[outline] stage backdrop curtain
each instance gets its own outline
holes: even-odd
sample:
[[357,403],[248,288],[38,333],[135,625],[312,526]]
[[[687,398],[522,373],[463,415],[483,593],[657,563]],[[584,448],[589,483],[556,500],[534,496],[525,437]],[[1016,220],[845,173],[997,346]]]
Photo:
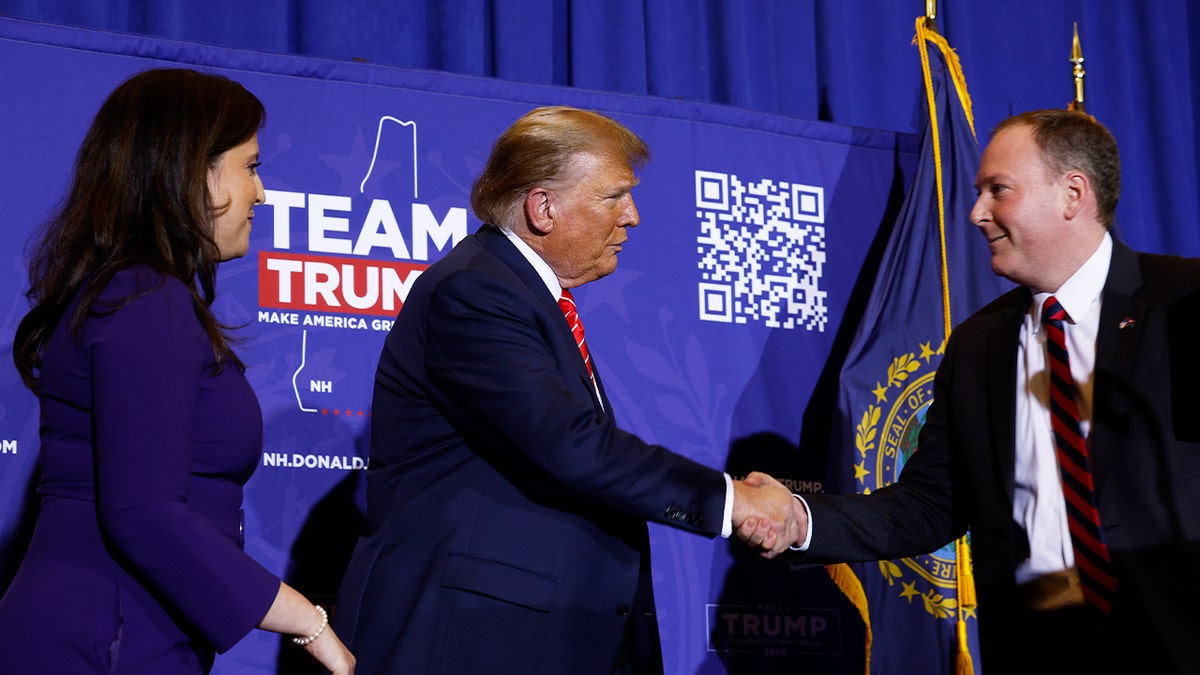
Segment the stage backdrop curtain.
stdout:
[[[0,205],[10,226],[0,232],[0,447],[0,589],[6,587],[25,551],[38,506],[39,416],[37,399],[22,387],[11,362],[11,337],[27,307],[24,247],[35,227],[62,197],[76,150],[100,101],[123,79],[147,68],[180,65],[232,76],[263,100],[269,119],[259,135],[266,203],[257,209],[247,256],[221,265],[214,312],[232,326],[264,419],[263,456],[243,499],[247,552],[315,601],[334,606],[342,574],[361,527],[374,372],[384,336],[419,274],[480,225],[469,213],[468,193],[494,139],[519,115],[538,105],[566,104],[610,114],[647,140],[654,155],[635,194],[641,218],[615,274],[574,294],[587,323],[590,351],[622,428],[735,476],[764,468],[798,491],[821,491],[828,468],[825,444],[800,449],[801,412],[831,397],[823,383],[848,328],[859,324],[861,291],[868,289],[918,157],[914,135],[809,121],[728,106],[259,52],[0,18],[0,140]],[[657,524],[650,529],[654,582],[667,673],[847,675],[863,671],[864,623],[821,569],[791,572],[780,560],[765,561],[737,541],[711,540]],[[255,630],[217,661],[216,675],[316,673],[310,660],[285,638]],[[805,434],[829,435],[827,418],[804,425]]]
[[[765,468],[806,490],[845,468],[821,452],[830,442],[837,373],[859,320],[903,193],[910,189],[923,94],[911,34],[924,2],[885,3],[862,0],[596,2],[560,0],[365,2],[43,2],[0,0],[0,12],[13,17],[173,40],[168,42],[71,31],[67,52],[81,55],[75,69],[52,67],[28,54],[5,60],[7,129],[56,129],[53,147],[24,131],[4,135],[0,203],[16,226],[0,236],[13,256],[0,287],[9,305],[3,324],[7,336],[24,310],[18,255],[29,229],[61,193],[77,138],[102,96],[128,72],[174,62],[226,71],[268,99],[273,203],[256,223],[256,254],[223,270],[222,307],[259,336],[247,357],[268,421],[266,455],[247,504],[252,552],[316,599],[332,600],[331,530],[353,538],[359,463],[367,455],[362,421],[380,331],[326,325],[306,330],[270,324],[281,317],[323,318],[315,307],[292,312],[265,311],[261,265],[293,255],[267,242],[287,199],[350,198],[357,228],[370,197],[393,198],[402,218],[429,213],[443,225],[466,208],[461,193],[502,126],[532,104],[565,103],[614,113],[648,138],[657,155],[638,200],[649,223],[678,220],[676,228],[639,228],[644,244],[624,255],[621,272],[581,300],[589,317],[589,340],[609,355],[607,383],[627,428],[735,473]],[[1200,49],[1188,37],[1200,14],[1183,0],[1150,3],[1010,2],[996,7],[956,0],[944,2],[938,25],[958,51],[971,91],[981,144],[993,124],[1014,111],[1067,105],[1073,91],[1068,58],[1072,22],[1078,22],[1086,59],[1088,111],[1112,128],[1123,148],[1125,193],[1118,210],[1121,235],[1137,248],[1200,256],[1194,75],[1200,70]],[[669,672],[861,673],[861,630],[823,573],[781,575],[744,551],[655,527],[656,576]],[[729,229],[697,238],[680,227],[723,223],[714,210],[758,190],[777,191],[785,178],[823,191],[790,195],[823,206],[795,224],[806,231],[813,216],[835,225],[818,238],[829,298],[818,321],[780,327],[757,315],[733,334],[714,324],[711,281],[697,282],[691,251],[739,234]],[[8,543],[35,457],[36,403],[18,384],[10,366],[0,371],[0,494],[11,507],[0,519],[0,586],[22,550]],[[394,161],[381,163],[372,183],[358,173],[372,142],[394,142],[398,112],[422,118],[423,139],[433,139],[420,197]],[[303,672],[286,646],[259,633],[222,660],[217,672]],[[445,114],[446,97],[464,97],[490,103],[461,116]],[[302,466],[310,458],[345,460],[345,474]],[[296,353],[308,355],[305,397],[295,390]],[[39,30],[13,26],[15,50]],[[780,369],[796,352],[806,355],[799,373]],[[626,307],[622,294],[636,283],[648,289]],[[196,48],[176,41],[211,44],[245,51]],[[308,246],[298,263],[323,263]],[[294,238],[307,232],[296,210]]]
[[[925,11],[925,1],[833,0],[410,0],[400,2],[291,0],[222,0],[157,2],[149,0],[0,0],[0,12],[14,17],[120,32],[137,33],[267,52],[288,53],[512,80],[725,104],[804,119],[917,134],[919,77],[911,65],[912,19]],[[1087,110],[1113,129],[1123,151],[1125,185],[1118,213],[1124,238],[1136,248],[1200,256],[1197,131],[1200,115],[1194,84],[1200,63],[1200,6],[1189,0],[1122,2],[1015,0],[998,4],[963,0],[939,1],[939,29],[957,50],[972,91],[981,144],[999,119],[1028,109],[1066,106],[1073,94],[1069,57],[1073,22],[1078,24],[1085,55]]]

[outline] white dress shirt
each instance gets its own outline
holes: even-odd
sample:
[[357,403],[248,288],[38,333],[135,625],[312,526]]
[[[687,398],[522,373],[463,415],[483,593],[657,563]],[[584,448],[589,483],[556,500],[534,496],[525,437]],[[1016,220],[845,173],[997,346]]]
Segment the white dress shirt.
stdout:
[[[1016,462],[1013,518],[1028,532],[1031,556],[1019,565],[1016,574],[1018,583],[1074,566],[1074,561],[1051,426],[1049,402],[1050,389],[1045,338],[1041,323],[1042,305],[1053,294],[1069,316],[1064,328],[1072,375],[1075,382],[1082,435],[1090,445],[1095,357],[1102,291],[1111,262],[1112,240],[1107,232],[1096,251],[1055,293],[1036,293],[1021,328],[1017,360],[1016,431]],[[810,514],[809,529],[794,550],[807,550],[811,542],[812,526]],[[807,502],[798,496],[807,511]]]
[[1017,386],[1015,423],[1016,458],[1013,518],[1025,529],[1029,537],[1030,557],[1018,565],[1016,573],[1018,583],[1072,567],[1074,560],[1051,425],[1050,386],[1046,340],[1041,317],[1045,300],[1053,294],[1067,314],[1064,330],[1072,377],[1076,386],[1081,433],[1090,447],[1090,432],[1093,416],[1093,385],[1102,291],[1109,271],[1112,248],[1112,238],[1106,233],[1098,249],[1055,293],[1036,293],[1021,327],[1017,361]]

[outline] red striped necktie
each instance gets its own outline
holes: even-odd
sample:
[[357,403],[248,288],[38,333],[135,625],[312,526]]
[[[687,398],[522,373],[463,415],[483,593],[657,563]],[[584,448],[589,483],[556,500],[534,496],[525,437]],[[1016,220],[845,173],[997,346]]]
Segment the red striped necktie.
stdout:
[[594,379],[590,354],[585,340],[584,331],[573,296],[569,290],[563,289],[558,303],[577,344],[579,350],[589,374]]
[[1051,380],[1050,395],[1051,420],[1063,492],[1066,503],[1068,524],[1085,601],[1107,614],[1111,611],[1116,582],[1112,572],[1110,556],[1101,531],[1088,446],[1081,434],[1075,384],[1070,370],[1068,353],[1065,341],[1064,324],[1067,314],[1055,297],[1051,296],[1043,304],[1043,325],[1046,330]]

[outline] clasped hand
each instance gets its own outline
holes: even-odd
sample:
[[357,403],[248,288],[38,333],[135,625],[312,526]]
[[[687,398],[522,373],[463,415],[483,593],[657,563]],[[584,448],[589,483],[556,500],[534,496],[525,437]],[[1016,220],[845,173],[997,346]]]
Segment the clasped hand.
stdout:
[[807,514],[798,500],[794,499],[789,489],[771,476],[760,472],[752,472],[743,480],[734,482],[734,498],[732,524],[736,535],[750,546],[760,550],[762,557],[772,558],[795,544],[807,531]]

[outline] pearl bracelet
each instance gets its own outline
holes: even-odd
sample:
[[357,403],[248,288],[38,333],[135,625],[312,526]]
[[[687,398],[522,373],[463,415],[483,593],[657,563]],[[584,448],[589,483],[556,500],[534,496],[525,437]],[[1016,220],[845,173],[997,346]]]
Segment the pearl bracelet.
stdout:
[[323,632],[329,624],[327,611],[322,606],[318,605],[314,605],[316,609],[321,616],[322,622],[317,631],[310,636],[306,637],[293,637],[292,642],[297,645],[301,646],[305,646],[316,640]]

